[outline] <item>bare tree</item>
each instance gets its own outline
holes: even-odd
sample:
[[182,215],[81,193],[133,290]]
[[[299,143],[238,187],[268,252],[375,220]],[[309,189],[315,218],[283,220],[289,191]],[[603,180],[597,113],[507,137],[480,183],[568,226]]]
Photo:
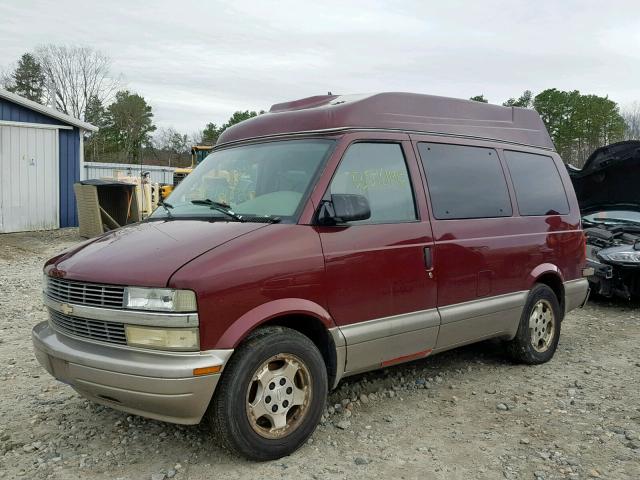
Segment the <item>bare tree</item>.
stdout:
[[120,86],[120,79],[112,76],[111,71],[111,61],[109,57],[100,52],[88,47],[45,45],[37,48],[35,52],[47,79],[47,84],[50,88],[49,94],[56,98],[48,98],[49,102],[62,112],[80,119],[84,120],[87,106],[91,98],[95,98],[104,104],[108,103]]
[[0,88],[7,89],[11,87],[13,83],[12,73],[14,69],[11,65],[5,69],[0,66]]
[[184,157],[189,153],[189,137],[185,134],[181,134],[171,127],[159,129],[153,139],[152,144],[158,154],[168,160],[169,166]]
[[193,132],[189,135],[190,144],[194,145],[199,145],[203,143],[203,132],[202,130],[198,130]]
[[625,122],[625,131],[624,136],[625,140],[640,140],[640,102],[634,102],[629,106],[622,111],[622,116]]

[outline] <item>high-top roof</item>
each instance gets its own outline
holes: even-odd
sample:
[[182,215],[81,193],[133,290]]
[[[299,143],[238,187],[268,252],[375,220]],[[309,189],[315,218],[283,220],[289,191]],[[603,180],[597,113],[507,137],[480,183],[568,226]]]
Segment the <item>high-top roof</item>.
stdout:
[[405,93],[380,93],[359,95],[322,95],[273,105],[269,112],[242,122],[224,131],[218,140],[217,145],[254,138],[295,133],[355,129],[380,129],[482,138],[554,150],[554,145],[538,113],[533,110],[514,107],[506,107],[466,100],[429,95]]

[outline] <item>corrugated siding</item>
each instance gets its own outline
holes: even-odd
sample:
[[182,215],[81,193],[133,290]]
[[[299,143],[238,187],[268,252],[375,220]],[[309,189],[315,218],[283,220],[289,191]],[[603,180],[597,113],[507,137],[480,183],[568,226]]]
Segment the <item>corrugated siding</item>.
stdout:
[[143,172],[150,172],[150,178],[153,183],[169,184],[173,184],[173,176],[174,168],[169,167],[146,165],[120,164],[97,162],[85,162],[83,179],[115,178],[116,172],[120,172],[125,175],[138,177]]
[[12,232],[59,228],[58,153],[58,136],[56,130],[40,128],[28,128],[0,125],[0,210],[0,232]]
[[[72,185],[80,179],[80,146],[80,133],[78,128],[74,126],[73,130],[59,130],[59,200],[60,210],[59,215],[60,227],[66,227],[77,226],[77,212],[75,198]],[[4,99],[0,99],[0,120],[33,123],[63,125],[65,123]]]
[[76,202],[73,187],[74,183],[80,181],[80,165],[79,163],[80,155],[79,151],[80,147],[79,129],[74,127],[73,130],[59,130],[60,170],[60,226],[65,227],[78,226]]
[[64,124],[56,119],[51,118],[22,106],[13,103],[3,99],[0,99],[0,120],[22,122],[49,124]]

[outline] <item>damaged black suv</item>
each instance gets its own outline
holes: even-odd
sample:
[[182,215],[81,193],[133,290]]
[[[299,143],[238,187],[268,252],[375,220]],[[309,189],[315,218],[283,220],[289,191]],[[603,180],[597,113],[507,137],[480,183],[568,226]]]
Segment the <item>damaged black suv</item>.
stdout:
[[607,297],[617,296],[627,299],[640,299],[640,141],[625,141],[601,147],[592,153],[581,170],[568,165],[568,170],[574,186],[581,210],[584,230],[587,243],[587,257],[588,267],[594,268],[594,274],[589,277],[592,292]]

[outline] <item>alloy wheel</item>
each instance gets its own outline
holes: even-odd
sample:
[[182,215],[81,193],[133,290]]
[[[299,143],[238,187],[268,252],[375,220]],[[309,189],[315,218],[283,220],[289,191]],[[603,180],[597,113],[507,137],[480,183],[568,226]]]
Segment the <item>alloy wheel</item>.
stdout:
[[254,431],[263,437],[273,439],[288,435],[298,427],[308,411],[312,394],[309,370],[301,359],[294,355],[284,353],[273,356],[263,363],[255,372],[249,384],[246,399],[246,410],[249,421]]
[[532,310],[529,320],[530,339],[532,345],[535,350],[541,353],[547,351],[554,339],[556,327],[555,316],[551,304],[546,300],[542,299],[537,302]]

